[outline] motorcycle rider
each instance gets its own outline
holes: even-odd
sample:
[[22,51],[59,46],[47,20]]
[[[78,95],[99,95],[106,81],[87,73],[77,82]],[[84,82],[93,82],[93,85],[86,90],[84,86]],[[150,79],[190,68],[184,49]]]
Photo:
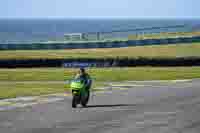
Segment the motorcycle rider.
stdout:
[[88,91],[91,87],[92,81],[90,75],[86,72],[84,68],[80,68],[77,75],[76,74],[75,79],[83,79],[86,85],[86,89],[88,89]]

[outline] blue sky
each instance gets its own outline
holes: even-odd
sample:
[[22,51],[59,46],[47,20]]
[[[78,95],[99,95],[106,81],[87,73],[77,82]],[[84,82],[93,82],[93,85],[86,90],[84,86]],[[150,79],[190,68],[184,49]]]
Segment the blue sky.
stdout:
[[200,4],[200,0],[0,0],[0,17],[3,18],[55,18],[53,17],[62,18],[78,18],[80,17],[85,18],[85,17],[89,18],[93,17],[98,18],[102,18],[116,17],[114,18],[123,17],[133,18],[160,17],[165,18],[165,17],[169,18],[196,17],[200,17],[200,10],[199,6]]

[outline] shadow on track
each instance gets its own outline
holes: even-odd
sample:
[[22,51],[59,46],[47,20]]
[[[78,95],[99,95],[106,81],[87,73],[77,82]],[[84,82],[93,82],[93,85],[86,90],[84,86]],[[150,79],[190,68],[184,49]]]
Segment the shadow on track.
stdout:
[[114,104],[110,105],[89,105],[85,108],[99,108],[112,107],[132,107],[137,105],[135,104]]

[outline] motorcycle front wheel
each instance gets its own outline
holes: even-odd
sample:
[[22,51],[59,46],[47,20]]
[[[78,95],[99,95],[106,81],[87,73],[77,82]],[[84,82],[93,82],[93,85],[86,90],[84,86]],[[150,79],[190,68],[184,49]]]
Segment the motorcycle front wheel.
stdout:
[[73,95],[72,104],[72,108],[76,108],[79,100],[79,96],[75,95]]

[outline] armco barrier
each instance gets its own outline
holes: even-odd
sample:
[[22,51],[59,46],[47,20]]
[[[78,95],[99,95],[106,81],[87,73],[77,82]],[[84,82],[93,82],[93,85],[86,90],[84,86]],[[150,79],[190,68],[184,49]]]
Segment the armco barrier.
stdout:
[[155,45],[167,44],[182,43],[187,43],[196,42],[200,42],[200,36],[196,36],[198,37],[173,38],[163,39],[155,39],[137,40],[122,41],[104,42],[93,42],[75,43],[40,43],[22,44],[0,44],[0,50],[34,50],[51,49],[71,49],[90,48],[110,48],[125,47],[132,46]]

